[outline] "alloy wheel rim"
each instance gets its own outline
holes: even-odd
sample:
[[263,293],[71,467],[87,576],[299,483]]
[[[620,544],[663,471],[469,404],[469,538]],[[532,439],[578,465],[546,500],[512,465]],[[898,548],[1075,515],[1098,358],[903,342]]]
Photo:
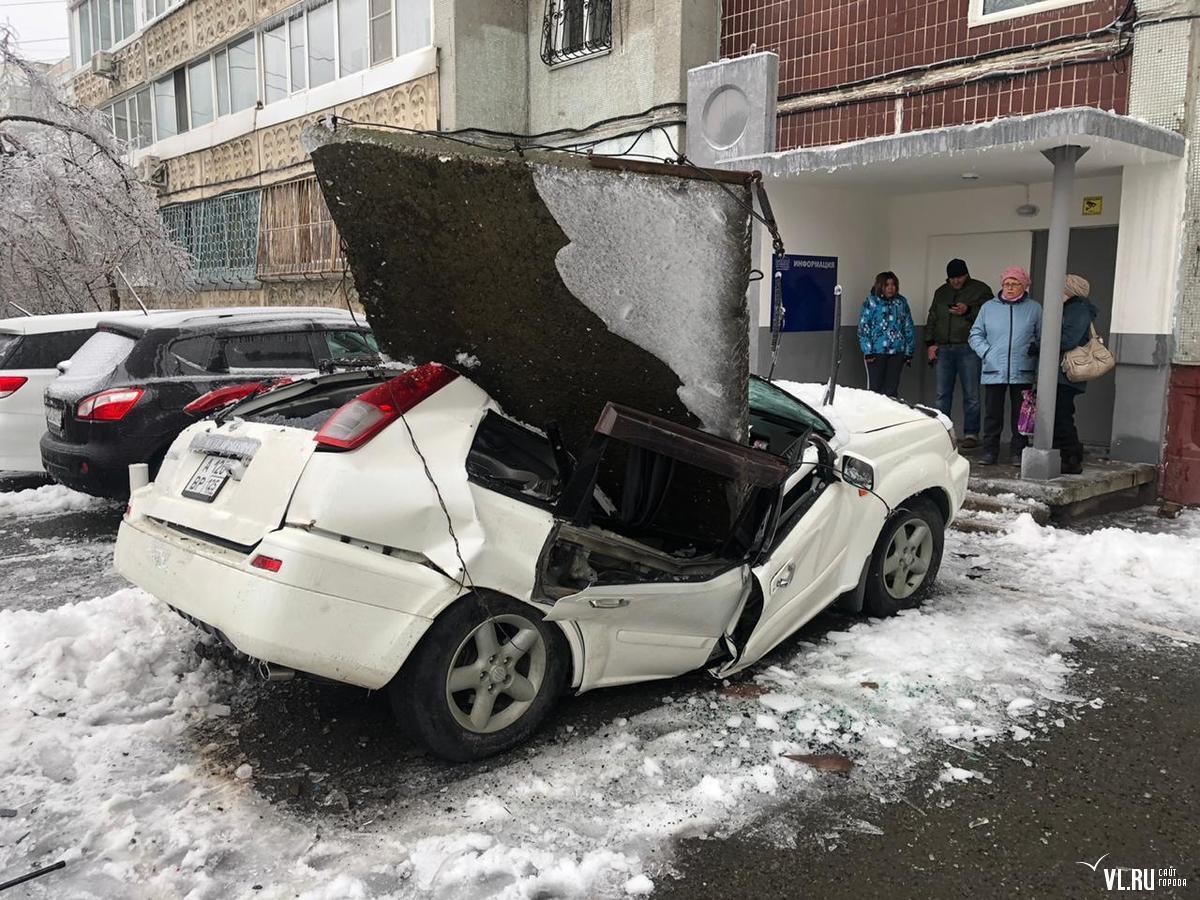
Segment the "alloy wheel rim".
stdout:
[[539,693],[546,674],[547,655],[545,642],[535,625],[527,618],[512,613],[489,618],[475,627],[462,641],[452,657],[445,684],[446,703],[455,721],[466,730],[481,734],[494,733],[512,725],[526,713]]
[[926,522],[916,517],[906,520],[894,533],[885,555],[883,566],[883,579],[885,588],[890,596],[898,600],[904,600],[912,596],[924,583],[932,563],[934,544],[932,531]]

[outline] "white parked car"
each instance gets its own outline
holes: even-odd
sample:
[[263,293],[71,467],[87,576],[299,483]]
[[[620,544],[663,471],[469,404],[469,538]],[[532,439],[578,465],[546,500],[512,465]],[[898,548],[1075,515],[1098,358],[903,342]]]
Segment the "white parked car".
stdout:
[[115,548],[118,571],[198,625],[285,677],[297,671],[372,689],[387,689],[403,725],[435,754],[461,761],[509,749],[533,732],[561,692],[672,677],[704,666],[721,678],[752,664],[834,601],[880,616],[917,603],[927,594],[939,568],[944,530],[964,501],[969,468],[937,414],[857,391],[835,406],[836,425],[768,381],[751,379],[751,444],[745,446],[611,404],[604,409],[591,444],[573,460],[557,439],[506,417],[492,399],[466,377],[432,363],[391,379],[377,371],[312,377],[249,399],[181,432],[151,484],[132,466],[131,501]]
[[93,334],[98,321],[144,315],[140,310],[132,312],[98,312],[29,316],[0,320],[0,472],[41,472],[43,468],[38,442],[47,427],[42,395],[47,386],[60,375],[59,364],[68,360]]

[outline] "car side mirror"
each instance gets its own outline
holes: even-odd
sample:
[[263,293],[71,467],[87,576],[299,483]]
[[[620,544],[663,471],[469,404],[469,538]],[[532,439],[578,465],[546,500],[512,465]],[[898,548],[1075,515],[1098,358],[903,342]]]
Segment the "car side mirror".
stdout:
[[66,374],[71,366],[71,360],[67,359],[59,362],[56,364],[56,368],[59,374]]
[[842,469],[842,478],[849,485],[867,491],[873,490],[875,473],[874,466],[866,460],[847,454],[843,456]]

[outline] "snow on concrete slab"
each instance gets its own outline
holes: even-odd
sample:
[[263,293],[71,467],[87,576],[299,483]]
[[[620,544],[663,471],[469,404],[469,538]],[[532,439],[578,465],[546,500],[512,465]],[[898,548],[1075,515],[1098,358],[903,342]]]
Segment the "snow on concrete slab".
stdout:
[[1189,593],[1200,577],[1200,515],[1187,513],[1160,535],[1108,529],[1085,535],[1038,526],[1022,516],[1002,536],[949,534],[940,591],[922,608],[885,621],[862,621],[813,643],[796,642],[750,674],[772,694],[789,697],[765,715],[761,697],[729,697],[712,688],[590,732],[563,724],[558,742],[519,750],[427,796],[418,796],[399,814],[357,824],[333,813],[315,820],[266,803],[255,791],[256,771],[226,771],[192,740],[191,723],[228,713],[229,677],[191,652],[198,634],[160,604],[135,590],[43,611],[0,611],[0,805],[19,812],[0,821],[0,874],[65,859],[67,867],[27,886],[28,897],[155,898],[579,897],[640,895],[663,876],[673,838],[729,832],[781,802],[821,798],[833,776],[783,758],[783,753],[844,755],[855,762],[849,777],[878,795],[895,795],[923,760],[939,763],[934,788],[948,791],[981,775],[962,766],[961,747],[1003,740],[1049,740],[1103,699],[1071,696],[1072,643],[1085,638],[1174,646],[1168,638],[1126,627],[1128,620],[1189,633],[1200,631],[1200,610]]
[[10,492],[0,492],[0,517],[40,516],[95,509],[113,505],[114,501],[102,498],[93,497],[58,484],[51,484],[39,487]]

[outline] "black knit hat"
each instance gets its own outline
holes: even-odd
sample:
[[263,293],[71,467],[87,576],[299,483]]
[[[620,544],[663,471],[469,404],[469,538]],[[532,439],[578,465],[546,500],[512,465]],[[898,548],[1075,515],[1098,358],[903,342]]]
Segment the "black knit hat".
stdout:
[[950,261],[946,267],[947,278],[955,278],[969,275],[968,267],[964,260],[956,258]]

